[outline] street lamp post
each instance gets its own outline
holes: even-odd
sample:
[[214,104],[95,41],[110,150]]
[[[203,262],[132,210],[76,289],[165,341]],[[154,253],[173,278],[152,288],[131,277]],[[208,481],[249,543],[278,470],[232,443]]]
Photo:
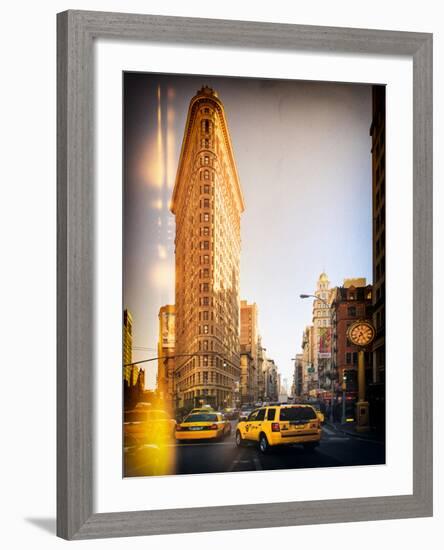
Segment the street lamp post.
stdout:
[[346,423],[346,388],[347,378],[345,373],[343,374],[342,387],[342,410],[341,423],[344,424]]
[[[331,380],[331,388],[330,411],[330,422],[334,422],[333,405],[334,386],[333,371],[334,366],[333,363],[333,353],[331,348],[330,378]],[[313,294],[300,294],[300,298],[303,299],[309,298],[311,297],[322,302],[328,308],[330,315],[330,330],[333,331],[333,317],[332,310],[329,303],[324,299],[317,296]],[[319,371],[318,373],[318,387],[320,387]],[[330,342],[330,347],[332,346],[332,342]]]

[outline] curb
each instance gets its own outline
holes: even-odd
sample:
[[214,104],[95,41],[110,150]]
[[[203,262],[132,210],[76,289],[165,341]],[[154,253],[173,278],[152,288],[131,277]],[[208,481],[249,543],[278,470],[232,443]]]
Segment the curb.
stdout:
[[361,440],[374,442],[382,444],[386,444],[385,443],[384,439],[377,439],[373,437],[366,437],[365,435],[354,432],[349,431],[339,428],[335,425],[330,423],[331,422],[325,422],[325,425],[329,426],[332,429],[339,433],[341,433]]

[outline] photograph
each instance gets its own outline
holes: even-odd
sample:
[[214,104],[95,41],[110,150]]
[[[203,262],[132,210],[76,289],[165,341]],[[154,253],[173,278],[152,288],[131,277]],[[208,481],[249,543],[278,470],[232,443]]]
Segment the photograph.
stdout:
[[122,430],[122,477],[133,477],[382,465],[386,464],[385,409],[385,85],[203,75],[123,72],[123,166],[122,425],[112,429]]

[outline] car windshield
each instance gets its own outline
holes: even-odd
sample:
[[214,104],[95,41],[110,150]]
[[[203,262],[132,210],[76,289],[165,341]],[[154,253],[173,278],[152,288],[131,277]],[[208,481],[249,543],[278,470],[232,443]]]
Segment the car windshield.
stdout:
[[317,418],[315,411],[310,407],[286,407],[280,409],[280,421],[297,421],[312,420]]
[[200,413],[198,414],[194,414],[190,415],[183,421],[184,423],[203,422],[217,422],[218,418],[216,414]]

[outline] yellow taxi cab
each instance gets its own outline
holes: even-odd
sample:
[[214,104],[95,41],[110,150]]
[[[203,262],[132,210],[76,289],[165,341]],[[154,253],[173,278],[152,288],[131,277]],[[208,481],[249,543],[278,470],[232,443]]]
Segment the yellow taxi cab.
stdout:
[[174,437],[176,423],[174,419],[170,418],[167,412],[162,410],[152,410],[147,407],[137,407],[132,410],[126,411],[124,413],[123,425],[124,437],[134,438],[141,444],[160,444]]
[[214,412],[214,409],[210,406],[203,406],[201,407],[192,409],[190,413],[189,414],[203,413]]
[[223,438],[231,433],[231,423],[220,413],[206,411],[205,412],[193,413],[189,415],[180,423],[176,424],[176,429],[175,436],[177,440],[213,439],[218,440]]
[[273,446],[303,443],[305,449],[310,451],[319,445],[322,430],[319,416],[311,405],[301,404],[292,404],[290,405],[280,405],[264,407],[254,410],[247,419],[238,423],[236,431],[236,446],[241,446],[248,442],[254,442],[258,444],[261,452],[266,454]]

